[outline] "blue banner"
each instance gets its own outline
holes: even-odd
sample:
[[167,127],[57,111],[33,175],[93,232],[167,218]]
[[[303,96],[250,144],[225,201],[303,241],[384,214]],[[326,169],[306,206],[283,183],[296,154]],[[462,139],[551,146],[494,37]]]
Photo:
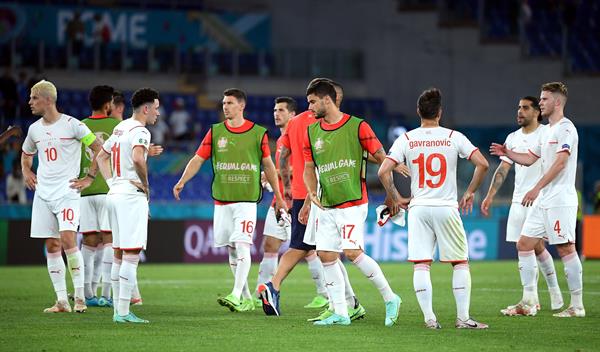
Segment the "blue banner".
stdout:
[[[407,234],[407,227],[401,227],[389,222],[383,227],[379,227],[374,219],[369,218],[366,225],[365,242],[365,250],[367,254],[376,260],[381,262],[390,261],[406,261],[408,257]],[[463,219],[464,226],[467,233],[470,260],[493,260],[498,259],[499,229],[499,224],[498,220],[490,219],[469,219],[468,217]]]
[[79,10],[73,7],[24,4],[0,4],[0,18],[5,25],[0,30],[0,42],[6,42],[13,38],[20,37],[30,44],[42,41],[51,46],[63,45],[67,42],[66,33],[67,25],[73,19],[75,12],[79,12],[85,28],[83,41],[88,46],[94,42],[93,33],[95,22],[95,16],[99,16],[101,25],[106,25],[110,34],[110,44],[117,45],[124,43],[135,48],[144,48],[150,45],[178,45],[183,48],[196,48],[200,47],[216,50],[236,50],[247,52],[271,48],[271,28],[270,17],[267,13],[219,14],[195,11],[165,10],[143,10],[127,8],[114,9],[89,7]]

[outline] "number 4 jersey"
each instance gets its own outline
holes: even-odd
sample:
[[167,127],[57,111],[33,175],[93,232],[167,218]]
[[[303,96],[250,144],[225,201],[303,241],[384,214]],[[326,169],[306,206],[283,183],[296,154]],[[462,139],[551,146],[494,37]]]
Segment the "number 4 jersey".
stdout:
[[411,191],[413,198],[410,203],[411,207],[416,205],[435,206],[458,206],[457,199],[456,173],[458,157],[469,158],[478,149],[460,132],[441,127],[432,128],[418,128],[401,135],[394,143],[387,157],[397,163],[405,162],[411,171]]
[[59,199],[70,193],[79,193],[75,190],[70,188],[70,180],[79,177],[82,142],[87,146],[91,144],[95,139],[89,128],[78,120],[63,113],[58,120],[48,125],[42,117],[30,126],[22,147],[23,152],[28,155],[33,155],[37,153],[39,165],[37,169],[37,178],[36,195],[45,200],[54,200]]
[[137,187],[133,185],[130,181],[134,181],[141,182],[135,170],[133,159],[133,150],[136,146],[145,148],[144,155],[146,159],[147,151],[150,145],[150,140],[151,136],[147,128],[138,121],[132,118],[130,118],[121,122],[114,128],[113,133],[103,146],[103,150],[111,155],[110,158],[113,178],[113,182],[110,188],[109,194],[123,193],[134,194],[139,193]]

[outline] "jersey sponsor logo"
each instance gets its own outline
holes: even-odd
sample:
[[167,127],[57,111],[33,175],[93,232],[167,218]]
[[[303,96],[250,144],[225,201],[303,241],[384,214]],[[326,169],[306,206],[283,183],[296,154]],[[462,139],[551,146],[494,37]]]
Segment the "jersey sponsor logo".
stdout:
[[421,141],[418,140],[414,141],[410,141],[409,144],[409,148],[412,149],[420,147],[450,147],[451,145],[451,141],[449,140],[429,140]]
[[320,165],[318,168],[319,173],[323,173],[327,172],[341,168],[348,167],[353,168],[357,166],[357,164],[356,160],[348,159],[340,159],[339,161],[335,161]]

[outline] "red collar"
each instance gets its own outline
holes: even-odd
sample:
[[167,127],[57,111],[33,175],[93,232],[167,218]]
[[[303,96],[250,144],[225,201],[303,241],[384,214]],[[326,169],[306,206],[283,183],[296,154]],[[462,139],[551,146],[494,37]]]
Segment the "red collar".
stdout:
[[91,119],[101,119],[108,118],[108,116],[104,115],[95,115],[88,117]]

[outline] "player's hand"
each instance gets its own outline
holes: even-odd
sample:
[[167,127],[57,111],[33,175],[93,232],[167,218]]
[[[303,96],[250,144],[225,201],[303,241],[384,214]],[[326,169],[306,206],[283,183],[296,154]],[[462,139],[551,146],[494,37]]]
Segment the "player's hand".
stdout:
[[506,146],[501,144],[496,143],[492,143],[489,149],[491,155],[500,156],[506,156],[507,150]]
[[384,203],[387,207],[390,213],[390,217],[394,217],[396,215],[400,212],[400,209],[406,209],[410,200],[410,199],[394,196],[386,196]]
[[93,178],[86,175],[85,177],[79,179],[75,178],[70,180],[71,185],[69,186],[73,189],[75,189],[80,192],[91,185],[94,179]]
[[261,171],[261,186],[265,189],[270,192],[273,192],[273,189],[268,181],[268,180],[264,171]]
[[149,148],[148,151],[148,156],[152,157],[160,155],[164,150],[162,146],[160,145],[156,145],[151,143]]
[[307,225],[308,221],[309,213],[310,215],[311,202],[305,202],[301,208],[298,215],[298,220],[301,224],[306,225]]
[[540,190],[536,187],[533,188],[533,189],[526,193],[523,199],[521,204],[526,207],[532,206],[534,202],[537,198],[539,195]]
[[130,183],[137,187],[137,188],[145,193],[148,200],[149,200],[150,194],[150,190],[149,185],[145,185],[142,183],[137,181],[131,180],[130,179]]
[[319,198],[316,193],[317,192],[313,192],[308,194],[310,201],[320,208],[320,209],[324,210],[324,208],[321,203]]
[[459,204],[459,210],[460,208],[462,215],[466,215],[472,212],[474,200],[474,193],[469,192],[465,192]]
[[394,168],[394,172],[398,173],[404,176],[405,177],[409,177],[410,175],[410,170],[406,164],[404,163],[400,163]]
[[180,200],[180,193],[183,189],[185,185],[182,183],[178,182],[178,183],[174,185],[173,190],[172,190],[174,198],[178,201]]
[[493,201],[493,197],[489,196],[487,196],[482,202],[480,208],[481,211],[484,216],[487,217],[489,216],[489,210],[492,205]]
[[30,170],[24,170],[23,174],[26,187],[30,190],[35,191],[37,182],[37,178],[35,173]]

